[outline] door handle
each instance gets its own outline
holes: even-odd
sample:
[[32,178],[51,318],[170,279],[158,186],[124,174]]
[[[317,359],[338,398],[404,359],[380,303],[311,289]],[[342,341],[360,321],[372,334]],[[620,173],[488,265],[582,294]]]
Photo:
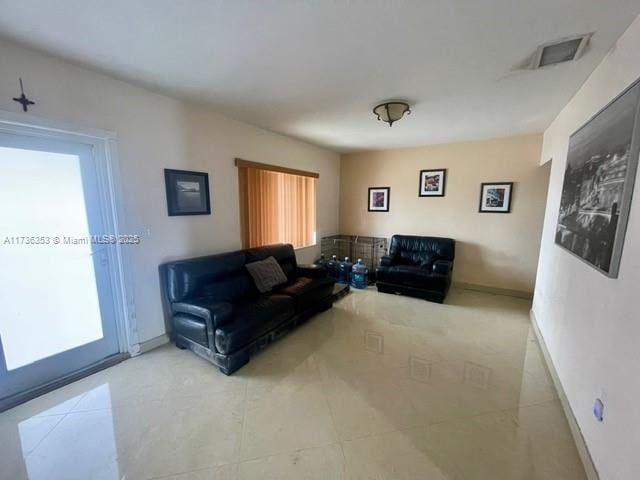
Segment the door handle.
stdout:
[[102,266],[107,266],[108,264],[108,256],[107,252],[106,247],[102,247],[95,250],[90,253],[91,256],[98,257],[99,264]]

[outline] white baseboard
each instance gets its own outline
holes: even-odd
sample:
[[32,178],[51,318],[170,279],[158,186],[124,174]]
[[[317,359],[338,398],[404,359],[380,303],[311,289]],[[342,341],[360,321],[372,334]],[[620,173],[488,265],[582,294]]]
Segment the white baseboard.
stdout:
[[580,457],[582,461],[588,480],[599,480],[599,476],[581,431],[571,407],[550,355],[539,328],[535,314],[531,309],[530,316],[532,326],[542,352],[548,370],[551,376],[566,417]]
[[514,290],[495,287],[454,281],[452,286],[457,288],[488,293],[500,295],[510,296],[520,298],[529,299],[533,299],[533,293],[526,291]]
[[166,334],[162,334],[162,335],[155,337],[140,343],[139,348],[137,354],[142,354],[151,350],[159,347],[169,342],[169,338]]

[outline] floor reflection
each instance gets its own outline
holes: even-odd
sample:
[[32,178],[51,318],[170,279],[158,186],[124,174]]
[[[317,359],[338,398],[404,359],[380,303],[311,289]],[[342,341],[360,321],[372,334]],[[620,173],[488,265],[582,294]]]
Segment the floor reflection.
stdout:
[[[86,392],[72,397],[39,412],[30,417],[23,419],[19,412],[21,407],[7,414],[2,420],[3,449],[13,450],[13,460],[12,465],[3,464],[1,478],[14,479],[27,478],[33,480],[50,480],[55,478],[74,479],[93,479],[116,480],[120,478],[117,460],[116,442],[112,412],[110,405],[110,393],[109,384],[105,383]],[[87,421],[87,414],[76,408],[85,395],[91,395],[102,398],[103,409],[92,414],[91,421]],[[14,446],[7,445],[14,441]]]
[[229,378],[202,359],[169,345],[127,361],[0,415],[0,478],[9,480],[36,479],[197,479],[307,478],[319,480],[341,478],[415,479],[584,479],[584,474],[563,413],[530,326],[527,301],[455,289],[444,306],[416,299],[380,294],[372,289],[353,293],[252,358],[251,362]]

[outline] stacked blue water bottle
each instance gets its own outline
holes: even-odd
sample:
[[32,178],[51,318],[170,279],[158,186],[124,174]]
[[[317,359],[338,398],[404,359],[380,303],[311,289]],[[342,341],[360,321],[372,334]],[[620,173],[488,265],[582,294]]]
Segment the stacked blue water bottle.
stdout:
[[331,259],[327,263],[327,268],[330,275],[332,277],[337,280],[339,276],[339,263],[337,260],[337,256],[333,255]]
[[368,284],[368,269],[363,263],[362,259],[360,257],[352,268],[351,279],[351,285],[356,288],[362,289],[367,288]]
[[339,275],[338,282],[340,283],[349,284],[351,280],[351,272],[353,265],[349,258],[350,257],[345,257],[343,262],[340,262],[339,269]]
[[328,263],[325,257],[325,254],[321,254],[319,259],[318,259],[314,262],[315,264],[316,265],[328,268]]

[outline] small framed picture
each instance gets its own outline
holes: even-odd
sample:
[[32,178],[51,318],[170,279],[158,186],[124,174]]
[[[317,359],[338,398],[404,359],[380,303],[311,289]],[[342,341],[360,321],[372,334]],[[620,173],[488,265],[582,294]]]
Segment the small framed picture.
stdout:
[[502,182],[498,183],[482,183],[481,186],[479,212],[484,213],[510,213],[511,209],[511,202],[513,187],[513,182]]
[[390,187],[372,187],[368,189],[368,211],[373,212],[389,212],[389,207]]
[[206,215],[211,213],[210,204],[208,174],[204,172],[198,172],[168,169],[164,169],[168,213],[169,216],[192,215]]
[[446,169],[441,169],[437,170],[421,170],[419,176],[419,197],[443,197],[445,194]]

